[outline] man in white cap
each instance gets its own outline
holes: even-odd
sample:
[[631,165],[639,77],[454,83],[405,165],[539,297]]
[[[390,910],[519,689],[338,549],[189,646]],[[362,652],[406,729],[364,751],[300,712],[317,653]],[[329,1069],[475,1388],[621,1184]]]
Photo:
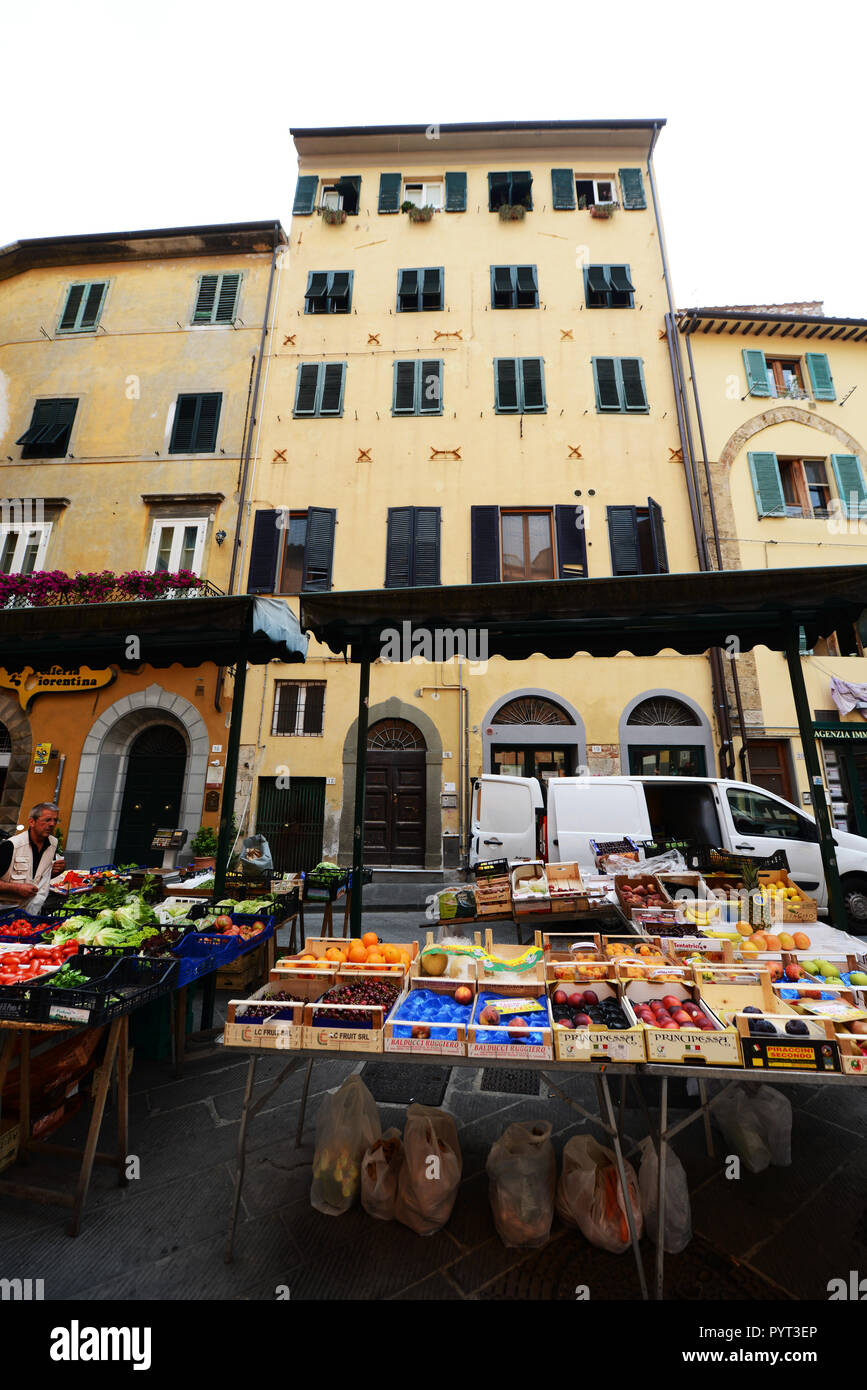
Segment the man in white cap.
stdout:
[[13,907],[34,914],[39,912],[48,894],[58,840],[51,832],[56,828],[60,810],[55,803],[41,802],[32,808],[27,828],[0,843],[0,911]]

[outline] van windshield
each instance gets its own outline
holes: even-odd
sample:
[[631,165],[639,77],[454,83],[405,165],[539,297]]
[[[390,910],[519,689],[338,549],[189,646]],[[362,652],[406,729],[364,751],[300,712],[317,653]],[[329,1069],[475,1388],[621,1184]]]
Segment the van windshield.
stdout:
[[682,839],[718,847],[722,844],[719,816],[710,786],[647,781],[644,786],[652,832],[655,839]]

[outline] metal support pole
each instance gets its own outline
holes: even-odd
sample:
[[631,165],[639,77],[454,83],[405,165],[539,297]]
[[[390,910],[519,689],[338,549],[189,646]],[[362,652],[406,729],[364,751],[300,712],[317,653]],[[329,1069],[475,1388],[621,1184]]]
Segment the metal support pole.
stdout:
[[617,1126],[607,1076],[603,1074],[596,1077],[596,1084],[600,1113],[606,1122],[606,1128],[611,1136],[614,1149],[617,1170],[630,1239],[636,1266],[642,1300],[648,1300],[648,1295],[641,1253],[622,1151],[620,1135]]
[[658,1152],[657,1232],[656,1263],[656,1281],[655,1298],[660,1301],[664,1298],[664,1262],[665,1198],[665,1168],[667,1149],[667,1126],[668,1080],[667,1076],[662,1076],[660,1084],[659,1137]]
[[362,883],[364,840],[364,823],[369,701],[370,661],[368,648],[362,648],[360,653],[359,674],[359,687],[353,835],[352,897],[351,910],[351,935],[357,938],[362,935]]
[[804,680],[797,627],[787,634],[785,650],[815,817],[828,892],[828,904],[831,924],[841,930],[846,930],[847,915],[837,861],[834,839],[812,724],[812,717]]
[[218,901],[224,895],[226,873],[231,846],[232,826],[247,668],[247,649],[245,640],[239,648],[236,661],[233,696],[224,777],[224,782],[214,883],[214,900]]

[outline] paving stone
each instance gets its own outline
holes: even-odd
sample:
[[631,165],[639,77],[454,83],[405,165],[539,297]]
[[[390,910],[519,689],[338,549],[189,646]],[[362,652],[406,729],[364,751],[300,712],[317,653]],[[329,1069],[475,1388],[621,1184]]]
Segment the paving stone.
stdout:
[[830,1087],[825,1090],[818,1086],[810,1088],[812,1102],[809,1108],[810,1116],[833,1124],[862,1138],[867,1137],[867,1087]]
[[166,1080],[161,1084],[149,1087],[146,1093],[152,1112],[156,1114],[170,1111],[203,1099],[211,1098],[240,1087],[242,1091],[246,1078],[246,1061],[184,1077],[178,1080]]
[[[329,1061],[317,1062],[313,1068],[308,1096],[307,1115],[311,1117],[318,1106],[318,1099],[324,1093],[339,1087],[355,1068],[353,1063]],[[235,1074],[232,1088],[213,1093],[217,1113],[223,1118],[240,1119],[246,1083],[246,1067],[240,1078],[242,1084],[238,1086],[239,1076]],[[306,1067],[302,1065],[281,1084],[268,1104],[278,1106],[300,1099],[303,1089]],[[260,1068],[257,1068],[257,1078],[253,1093],[254,1101],[265,1092],[279,1073],[279,1067],[274,1067],[272,1075],[260,1078]]]
[[390,1295],[390,1299],[404,1301],[460,1301],[462,1296],[452,1283],[441,1274],[434,1274],[418,1283]]
[[463,1248],[475,1248],[491,1238],[495,1233],[489,1198],[489,1179],[483,1168],[461,1183],[453,1211],[446,1228],[451,1237]]
[[528,1257],[527,1252],[505,1247],[496,1235],[447,1267],[448,1275],[465,1295],[477,1292],[481,1287],[502,1274]]
[[[358,1208],[340,1217],[327,1217],[307,1207],[308,1213],[315,1221],[304,1221],[299,1211],[293,1217],[281,1212],[296,1243],[310,1255],[287,1277],[292,1299],[378,1299],[387,1298],[437,1272],[454,1257],[455,1247],[443,1231],[422,1238],[401,1223],[377,1221]],[[321,1223],[346,1229],[326,1232],[324,1240],[320,1235]]]
[[[308,1144],[298,1149],[290,1146],[285,1148],[279,1157],[272,1154],[270,1145],[248,1153],[242,1190],[242,1207],[253,1216],[287,1207],[297,1202],[308,1199],[312,1178],[313,1145]],[[233,1163],[228,1166],[229,1177],[234,1181],[235,1168]]]

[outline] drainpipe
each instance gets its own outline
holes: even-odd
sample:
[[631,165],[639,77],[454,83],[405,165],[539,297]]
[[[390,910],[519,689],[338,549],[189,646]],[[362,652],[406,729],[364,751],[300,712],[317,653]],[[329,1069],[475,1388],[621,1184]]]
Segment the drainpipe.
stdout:
[[59,804],[59,795],[65,767],[66,758],[66,754],[60,754],[57,777],[54,791],[53,800],[55,804]]

